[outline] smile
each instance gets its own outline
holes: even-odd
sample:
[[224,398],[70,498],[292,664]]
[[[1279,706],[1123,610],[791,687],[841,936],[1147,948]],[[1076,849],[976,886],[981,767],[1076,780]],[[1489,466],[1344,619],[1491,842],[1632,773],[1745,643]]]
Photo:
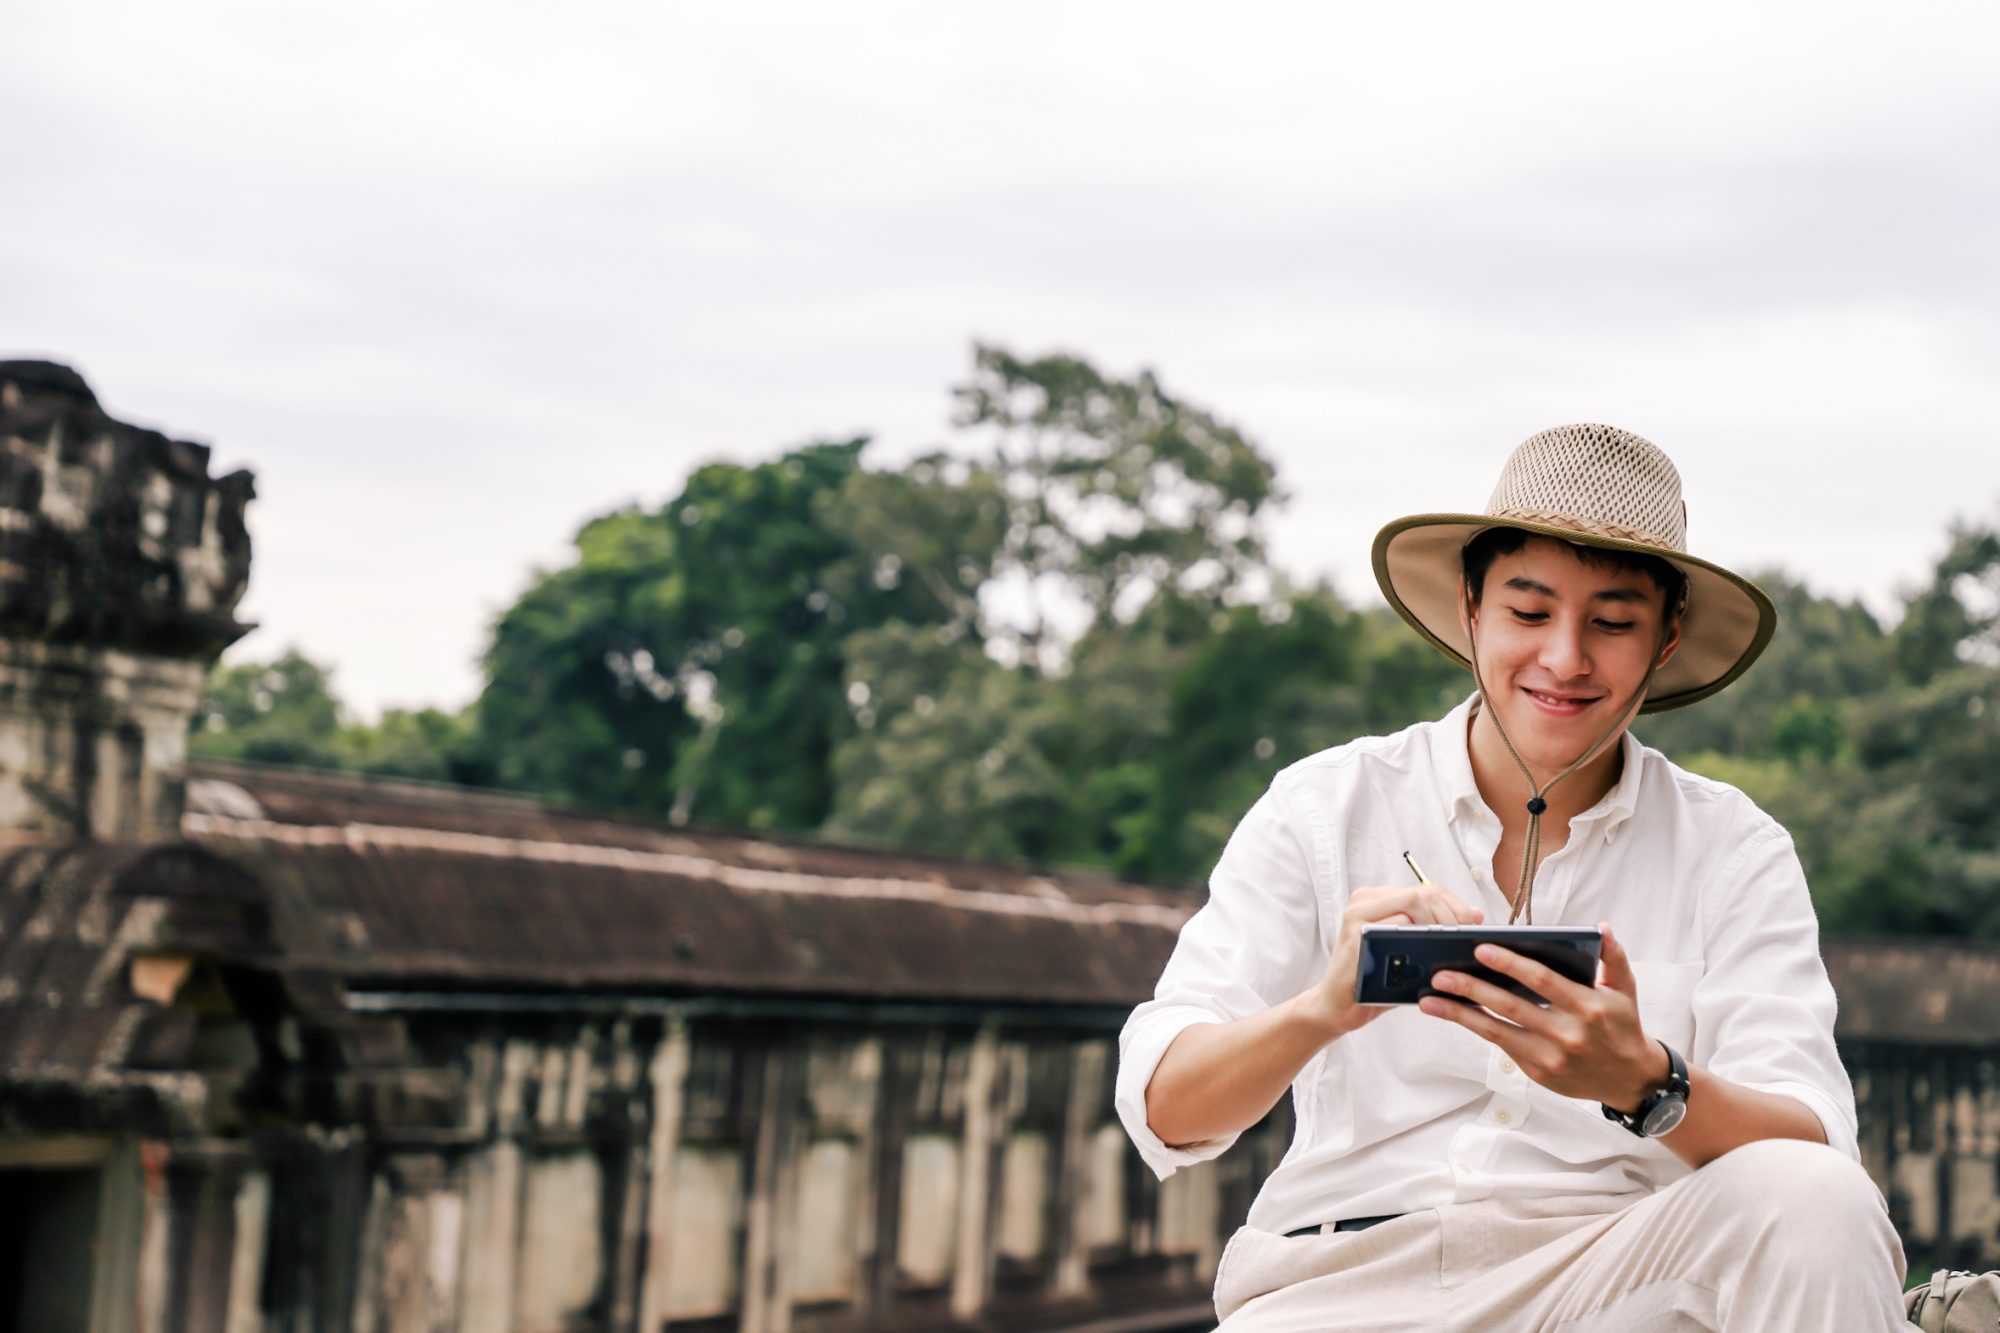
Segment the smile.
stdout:
[[1543,712],[1556,716],[1565,717],[1576,716],[1598,701],[1603,696],[1573,696],[1547,693],[1523,687],[1522,692],[1535,702]]

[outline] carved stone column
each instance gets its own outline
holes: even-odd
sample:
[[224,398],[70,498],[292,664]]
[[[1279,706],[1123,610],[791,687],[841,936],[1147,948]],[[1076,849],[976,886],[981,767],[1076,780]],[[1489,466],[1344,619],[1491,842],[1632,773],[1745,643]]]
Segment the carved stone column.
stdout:
[[243,515],[254,488],[248,472],[209,477],[209,449],[112,419],[76,372],[51,362],[0,361],[0,840],[85,837],[114,841],[176,838],[182,809],[187,736],[210,666],[224,648],[248,631],[233,615],[247,583],[251,549]]

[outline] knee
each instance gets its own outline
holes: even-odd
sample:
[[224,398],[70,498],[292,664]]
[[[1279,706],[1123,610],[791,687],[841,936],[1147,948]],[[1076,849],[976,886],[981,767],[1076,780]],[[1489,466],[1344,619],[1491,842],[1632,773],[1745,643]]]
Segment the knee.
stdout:
[[1688,1182],[1713,1191],[1708,1218],[1718,1237],[1751,1268],[1853,1280],[1870,1289],[1900,1290],[1906,1267],[1902,1246],[1880,1191],[1858,1162],[1825,1145],[1797,1140],[1766,1140],[1740,1147],[1703,1167]]
[[1700,1171],[1725,1198],[1730,1211],[1746,1220],[1761,1219],[1796,1224],[1805,1219],[1822,1219],[1848,1225],[1878,1215],[1886,1227],[1886,1209],[1879,1190],[1858,1162],[1825,1145],[1801,1140],[1771,1139],[1744,1145],[1711,1162]]

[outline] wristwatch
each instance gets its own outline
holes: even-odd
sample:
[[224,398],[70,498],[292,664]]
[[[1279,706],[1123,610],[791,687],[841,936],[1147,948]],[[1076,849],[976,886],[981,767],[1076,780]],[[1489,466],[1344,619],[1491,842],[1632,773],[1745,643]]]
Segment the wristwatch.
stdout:
[[1685,1116],[1690,1086],[1686,1066],[1681,1056],[1662,1041],[1660,1045],[1669,1058],[1670,1069],[1666,1084],[1648,1095],[1635,1110],[1627,1113],[1601,1103],[1602,1112],[1606,1119],[1619,1123],[1635,1135],[1648,1138],[1664,1135],[1677,1127]]

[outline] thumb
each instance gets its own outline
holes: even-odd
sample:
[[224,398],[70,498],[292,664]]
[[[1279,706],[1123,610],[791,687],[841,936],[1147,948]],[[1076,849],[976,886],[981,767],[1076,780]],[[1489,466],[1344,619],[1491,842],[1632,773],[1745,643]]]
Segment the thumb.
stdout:
[[1601,984],[1620,992],[1637,1002],[1637,984],[1628,955],[1616,938],[1609,922],[1599,922],[1599,928],[1602,934],[1602,971]]

